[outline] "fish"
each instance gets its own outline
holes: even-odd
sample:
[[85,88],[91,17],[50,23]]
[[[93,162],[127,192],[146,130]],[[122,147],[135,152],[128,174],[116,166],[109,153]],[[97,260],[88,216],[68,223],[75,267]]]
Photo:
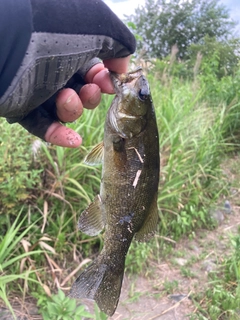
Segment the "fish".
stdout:
[[121,290],[124,273],[126,255],[133,238],[139,241],[146,241],[152,237],[156,231],[159,221],[157,202],[160,165],[158,128],[150,90],[149,84],[140,67],[128,73],[118,74],[110,71],[110,76],[115,89],[116,95],[107,113],[104,129],[104,140],[93,148],[84,161],[90,165],[102,163],[102,174],[99,194],[81,215],[78,222],[78,228],[84,233],[91,236],[95,236],[105,229],[103,249],[98,256],[78,277],[70,290],[69,296],[78,299],[88,298],[95,301],[101,310],[107,315],[112,316],[117,308]]

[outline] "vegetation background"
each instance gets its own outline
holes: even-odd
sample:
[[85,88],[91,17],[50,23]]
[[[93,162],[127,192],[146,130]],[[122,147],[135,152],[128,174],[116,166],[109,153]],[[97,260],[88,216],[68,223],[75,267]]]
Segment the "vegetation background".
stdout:
[[[147,0],[144,8],[137,9],[134,15],[127,17],[126,21],[138,40],[138,49],[132,60],[132,67],[141,64],[148,77],[156,112],[160,135],[161,155],[161,172],[158,203],[161,221],[158,234],[149,244],[133,244],[127,257],[126,270],[129,274],[144,273],[149,266],[149,259],[158,262],[171,252],[172,243],[184,237],[194,237],[196,230],[216,228],[216,221],[210,213],[210,208],[231,197],[228,177],[221,165],[238,154],[240,134],[239,124],[240,112],[240,68],[239,61],[240,39],[234,36],[234,26],[225,7],[216,0],[181,1]],[[95,308],[95,314],[89,314],[84,308],[65,296],[78,271],[102,249],[103,235],[90,238],[76,230],[78,217],[99,191],[101,167],[87,167],[82,161],[89,150],[102,139],[105,116],[113,97],[104,96],[99,108],[93,111],[86,110],[78,123],[69,124],[83,136],[83,145],[75,150],[48,145],[28,134],[16,124],[10,126],[4,119],[0,120],[1,133],[0,142],[0,297],[2,304],[13,312],[16,299],[24,304],[30,301],[38,306],[39,318],[50,319],[81,319],[85,317],[100,319],[107,318]],[[195,319],[237,319],[240,306],[240,229],[231,241],[232,254],[221,261],[221,282],[209,281],[208,302],[194,314]],[[194,301],[197,307],[200,302],[197,296]]]

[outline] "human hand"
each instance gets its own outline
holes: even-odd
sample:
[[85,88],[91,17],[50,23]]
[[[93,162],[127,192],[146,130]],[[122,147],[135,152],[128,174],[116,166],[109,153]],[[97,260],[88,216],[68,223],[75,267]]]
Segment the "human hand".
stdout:
[[[58,95],[56,101],[57,111],[57,115],[60,120],[64,122],[71,122],[77,120],[82,114],[84,108],[89,109],[93,109],[101,102],[101,93],[107,93],[111,94],[115,92],[109,76],[109,70],[119,73],[123,73],[127,72],[128,64],[131,56],[124,58],[106,60],[103,64],[98,64],[92,67],[85,76],[85,80],[88,84],[84,85],[81,89],[79,95],[72,89],[68,88],[62,90]],[[65,147],[78,147],[82,142],[81,136],[73,130],[64,126],[58,122],[54,122],[49,127],[45,135],[45,140],[53,144]]]
[[[0,116],[6,117],[9,123],[17,122],[31,133],[49,142],[63,146],[76,147],[81,144],[81,137],[70,129],[59,123],[76,120],[82,113],[83,107],[93,109],[100,101],[102,92],[113,93],[113,88],[108,73],[108,69],[119,73],[126,72],[130,54],[134,52],[136,43],[134,37],[128,29],[114,14],[103,1],[89,0],[57,0],[30,0],[25,3],[31,3],[30,18],[21,13],[26,19],[18,19],[18,23],[32,22],[28,32],[23,32],[27,27],[21,28],[9,39],[13,39],[12,45],[8,45],[9,49],[17,47],[18,42],[21,44],[21,57],[20,51],[15,54],[10,51],[3,62],[4,68],[2,72],[0,62]],[[24,39],[26,45],[25,50],[21,40],[25,34],[29,34],[29,40]],[[9,5],[7,0],[3,0],[5,6]],[[13,19],[8,18],[9,26]],[[11,10],[13,17],[16,10]],[[1,45],[5,48],[3,39]],[[13,65],[17,58],[18,63]],[[20,40],[16,43],[14,39]],[[19,10],[24,8],[19,6]]]

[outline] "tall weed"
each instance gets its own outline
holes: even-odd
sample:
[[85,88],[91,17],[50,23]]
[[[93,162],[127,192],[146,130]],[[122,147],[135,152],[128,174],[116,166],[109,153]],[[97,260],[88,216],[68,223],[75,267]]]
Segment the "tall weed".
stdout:
[[221,109],[212,108],[202,101],[204,92],[200,90],[196,90],[193,83],[184,82],[180,87],[178,83],[171,82],[171,86],[162,85],[154,76],[150,76],[150,83],[157,116],[160,135],[161,157],[161,169],[159,199],[158,200],[161,211],[162,228],[174,237],[178,237],[182,234],[209,223],[208,215],[204,208],[208,207],[209,203],[212,199],[216,200],[225,184],[219,183],[218,178],[220,174],[220,170],[219,166],[224,150],[224,140],[222,134],[222,122],[223,122]]
[[15,124],[11,126],[7,123],[5,119],[1,119],[0,124],[1,135],[0,140],[0,214],[8,212],[17,215],[22,205],[34,199],[35,199],[33,192],[41,186],[41,176],[42,168],[33,166],[34,158],[33,153],[31,149],[34,138],[22,132],[25,131]]
[[[21,230],[25,222],[26,218],[22,218],[22,213],[21,211],[15,220],[6,232],[5,235],[0,235],[0,298],[9,309],[14,316],[14,313],[9,300],[9,294],[10,284],[14,282],[21,281],[26,284],[24,286],[28,285],[28,282],[34,282],[38,284],[39,282],[34,279],[33,275],[36,270],[31,270],[31,268],[25,271],[23,269],[26,260],[30,258],[30,256],[42,254],[42,250],[34,250],[22,252],[21,248],[24,248],[27,242],[24,238],[33,228],[33,224],[30,225],[22,231]],[[25,290],[23,287],[23,291],[25,295]]]

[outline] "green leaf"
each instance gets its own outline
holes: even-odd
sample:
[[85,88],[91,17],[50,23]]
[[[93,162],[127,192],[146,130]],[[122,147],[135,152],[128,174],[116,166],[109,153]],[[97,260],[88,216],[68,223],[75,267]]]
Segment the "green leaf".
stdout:
[[72,299],[68,299],[68,305],[67,303],[68,309],[69,310],[71,310],[72,311],[76,309],[76,300]]
[[63,301],[66,297],[63,291],[59,289],[58,292],[58,296],[61,301]]

